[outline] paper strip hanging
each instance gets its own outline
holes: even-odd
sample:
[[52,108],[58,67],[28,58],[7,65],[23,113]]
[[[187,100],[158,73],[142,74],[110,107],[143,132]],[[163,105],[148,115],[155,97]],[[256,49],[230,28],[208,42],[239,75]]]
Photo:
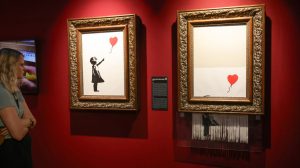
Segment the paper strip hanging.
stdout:
[[246,115],[237,115],[215,114],[209,114],[197,113],[193,113],[192,116],[192,139],[195,140],[204,140],[217,141],[237,143],[241,143],[248,144],[248,116]]

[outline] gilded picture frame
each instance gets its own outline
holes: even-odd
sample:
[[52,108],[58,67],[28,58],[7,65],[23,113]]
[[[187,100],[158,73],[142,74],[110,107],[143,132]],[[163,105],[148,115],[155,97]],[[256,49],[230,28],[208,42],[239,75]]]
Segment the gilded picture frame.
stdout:
[[137,75],[136,33],[136,15],[132,14],[127,15],[112,16],[92,18],[68,19],[69,50],[70,76],[70,109],[76,109],[112,110],[137,110],[138,106]]
[[182,11],[178,11],[177,16],[178,58],[178,109],[182,112],[226,113],[255,114],[264,114],[264,67],[265,41],[264,37],[265,31],[265,12],[264,5],[254,5],[250,6],[232,7],[212,9]]

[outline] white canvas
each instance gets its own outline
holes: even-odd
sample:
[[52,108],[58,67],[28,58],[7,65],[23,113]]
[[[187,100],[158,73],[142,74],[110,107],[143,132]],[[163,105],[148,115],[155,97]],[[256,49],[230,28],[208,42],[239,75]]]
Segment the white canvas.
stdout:
[[193,68],[193,75],[194,95],[192,96],[199,97],[246,97],[246,52],[247,32],[246,25],[227,25],[223,26],[211,26],[207,27],[203,26],[193,28]]

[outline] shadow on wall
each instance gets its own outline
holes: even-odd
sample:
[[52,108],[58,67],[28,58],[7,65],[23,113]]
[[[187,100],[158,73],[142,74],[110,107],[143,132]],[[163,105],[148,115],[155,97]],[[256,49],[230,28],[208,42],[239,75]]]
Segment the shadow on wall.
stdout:
[[[100,111],[96,110],[92,111],[74,110],[70,111],[71,134],[74,135],[100,136],[107,137],[113,137],[136,138],[147,138],[148,134],[147,121],[147,98],[146,94],[147,90],[146,82],[147,78],[146,73],[147,68],[146,59],[146,30],[145,26],[141,24],[137,24],[137,43],[137,54],[138,74],[138,78],[139,104],[140,110],[136,112],[126,111]],[[138,17],[138,23],[140,20]]]
[[272,23],[270,18],[266,16],[265,31],[266,32],[265,35],[265,114],[263,119],[264,123],[263,122],[264,128],[264,137],[263,135],[264,143],[264,147],[266,148],[270,148],[271,146],[271,54],[271,46],[272,38],[271,40],[272,30]]
[[[5,26],[1,26],[0,30],[0,35],[2,40],[11,40],[31,38],[39,38],[45,35],[45,31],[46,32],[51,29],[52,25],[56,20],[58,16],[68,3],[68,0],[54,0],[36,1],[33,2],[29,1],[4,0],[3,0],[1,0],[1,4],[0,17],[2,25],[5,24]],[[55,1],[57,1],[60,3],[55,3]],[[21,30],[22,33],[20,33],[20,28]]]
[[163,7],[168,3],[166,1],[168,0],[145,0],[145,1],[148,5],[152,9],[154,14],[157,13],[161,12]]
[[295,22],[297,22],[298,25],[300,25],[300,21],[299,18],[298,20],[296,16],[300,16],[300,2],[296,0],[284,0],[286,1],[281,1],[285,3],[288,8],[291,13],[292,11],[293,16],[295,16]]

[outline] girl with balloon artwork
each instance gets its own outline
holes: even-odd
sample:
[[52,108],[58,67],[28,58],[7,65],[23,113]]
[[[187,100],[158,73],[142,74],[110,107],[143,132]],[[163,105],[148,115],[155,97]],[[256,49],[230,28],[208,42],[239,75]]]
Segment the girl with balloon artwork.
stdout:
[[[92,78],[93,88],[94,92],[99,92],[98,87],[97,89],[98,83],[103,83],[104,81],[100,74],[100,72],[98,66],[104,61],[104,57],[100,62],[97,63],[97,58],[94,56],[90,58],[90,62],[92,65]],[[111,47],[109,53],[110,55],[112,52],[113,47],[115,46],[118,40],[118,38],[116,37],[111,37],[110,36],[109,41],[111,45]]]
[[124,81],[125,79],[125,75],[124,71],[126,58],[125,60],[124,50],[125,52],[123,41],[124,35],[123,31],[116,31],[114,32],[99,32],[82,34],[82,87],[83,95],[107,96],[124,95],[125,93],[125,85]]
[[[95,56],[90,58],[90,62],[92,65],[92,78],[93,88],[94,92],[99,92],[98,88],[97,90],[98,83],[100,83],[104,82],[103,78],[101,77],[100,72],[98,68],[98,66],[104,61],[104,57],[100,62],[97,63],[97,59]],[[111,37],[110,36],[109,41],[111,45],[111,48],[109,54],[113,53],[112,52],[112,50],[115,44],[117,43],[118,39],[117,37]]]

